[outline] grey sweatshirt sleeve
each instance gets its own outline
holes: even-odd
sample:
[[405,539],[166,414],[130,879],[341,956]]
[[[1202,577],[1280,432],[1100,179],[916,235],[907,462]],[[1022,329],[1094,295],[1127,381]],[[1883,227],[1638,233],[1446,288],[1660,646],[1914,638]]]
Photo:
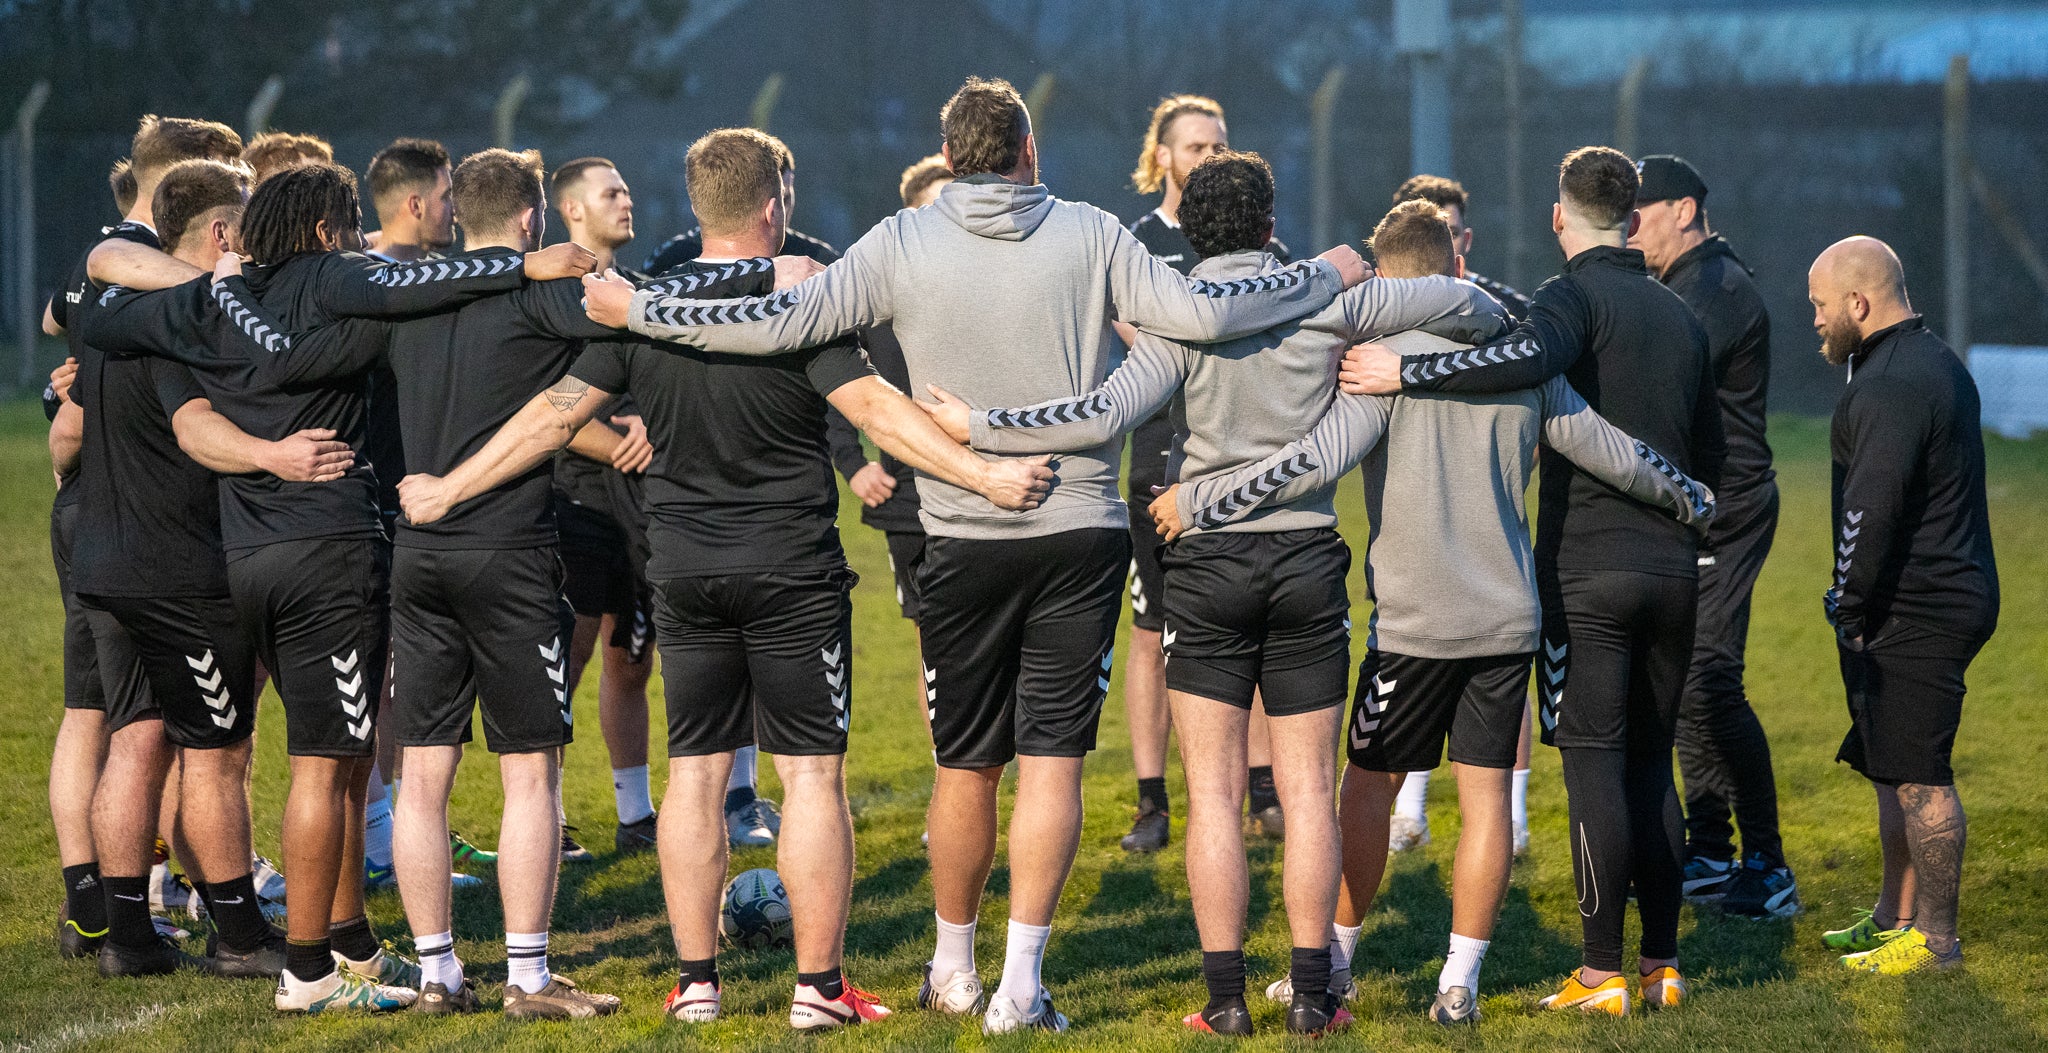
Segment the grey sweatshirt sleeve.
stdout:
[[970,447],[990,453],[1025,454],[1087,450],[1099,447],[1145,422],[1170,401],[1187,374],[1189,351],[1181,345],[1141,331],[1128,357],[1100,386],[1082,395],[1051,400],[1023,407],[973,410],[970,415]]
[[1706,486],[1686,476],[1652,448],[1615,427],[1586,403],[1562,376],[1552,378],[1537,389],[1544,421],[1544,443],[1588,474],[1640,502],[1665,509],[1686,525],[1702,524],[1714,514],[1714,495]]
[[1455,316],[1469,316],[1473,320],[1469,331],[1438,333],[1463,343],[1479,343],[1498,335],[1502,329],[1500,304],[1473,283],[1445,276],[1428,276],[1409,279],[1372,278],[1342,293],[1336,300],[1346,334],[1355,342],[1414,329]]
[[729,299],[694,300],[665,295],[661,287],[636,290],[627,315],[630,330],[653,338],[715,352],[750,355],[772,355],[822,345],[865,326],[887,320],[892,314],[889,261],[896,220],[893,216],[874,227],[824,272],[790,288],[764,296]]
[[1365,458],[1385,433],[1393,400],[1384,396],[1357,396],[1340,393],[1314,428],[1301,438],[1257,462],[1229,473],[1181,483],[1177,502],[1183,526],[1196,530],[1214,529],[1242,518],[1258,507],[1282,504],[1336,482]]
[[1316,258],[1247,278],[1217,283],[1185,276],[1159,260],[1109,214],[1103,213],[1101,218],[1110,239],[1108,287],[1118,317],[1157,335],[1193,343],[1211,343],[1243,337],[1323,310],[1343,289],[1335,267]]

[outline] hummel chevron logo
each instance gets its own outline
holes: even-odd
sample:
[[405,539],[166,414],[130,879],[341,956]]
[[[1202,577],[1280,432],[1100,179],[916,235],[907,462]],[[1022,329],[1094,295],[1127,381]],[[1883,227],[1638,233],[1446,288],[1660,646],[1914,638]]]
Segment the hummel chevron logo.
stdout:
[[1561,684],[1566,677],[1567,669],[1563,664],[1555,664],[1546,662],[1544,666],[1545,679],[1554,687]]
[[642,290],[654,292],[663,297],[676,297],[731,278],[772,271],[773,265],[772,260],[764,258],[735,261],[709,271],[663,279],[638,287]]
[[1173,646],[1177,638],[1177,631],[1167,627],[1162,634],[1162,646],[1169,648]]
[[845,672],[843,666],[834,666],[826,673],[825,678],[829,686],[836,691],[845,683]]
[[1490,365],[1497,365],[1533,357],[1542,350],[1534,340],[1524,339],[1510,343],[1496,344],[1405,359],[1401,371],[1403,384],[1418,384],[1458,372]]
[[540,654],[547,662],[555,662],[560,656],[560,638],[556,637],[552,640],[550,645],[536,645]]
[[1558,722],[1558,717],[1556,711],[1552,706],[1546,705],[1539,707],[1541,719],[1547,731],[1554,731]]
[[375,269],[368,278],[370,282],[390,288],[401,288],[435,282],[493,276],[524,266],[522,254],[497,257],[433,260],[385,264]]
[[267,324],[256,313],[241,302],[225,284],[216,283],[211,286],[212,296],[222,311],[235,326],[266,352],[274,354],[281,350],[290,350],[291,344],[290,339]]
[[106,306],[116,295],[129,291],[123,287],[118,285],[114,285],[108,287],[100,296],[97,301],[97,306]]
[[1078,423],[1107,413],[1113,406],[1107,393],[1098,392],[1088,397],[1064,400],[1034,408],[989,410],[987,416],[990,427],[1028,429]]
[[1383,699],[1387,698],[1398,685],[1398,680],[1387,680],[1375,673],[1373,680],[1376,695]]
[[209,677],[194,676],[195,681],[203,691],[211,693],[220,691],[223,681],[223,672],[216,668]]
[[1838,554],[1843,557],[1851,556],[1855,550],[1856,545],[1845,541],[1837,545]]
[[725,301],[708,301],[674,304],[650,300],[644,312],[648,322],[674,328],[765,321],[786,312],[802,300],[797,288],[793,288],[767,297],[756,297]]
[[836,644],[828,649],[821,649],[821,658],[829,665],[836,666],[840,664],[841,652],[841,645]]
[[927,666],[923,669],[925,681],[927,685],[927,699],[928,707],[935,711],[936,692],[935,683],[938,674],[935,669]]
[[339,673],[345,675],[354,671],[359,661],[359,652],[353,649],[346,660],[338,656],[331,657],[331,662],[335,670]]
[[1221,298],[1257,292],[1281,290],[1296,287],[1310,280],[1313,270],[1313,262],[1306,261],[1274,271],[1251,277],[1222,282],[1196,280],[1190,283],[1191,290],[1206,297]]
[[1855,540],[1860,534],[1860,527],[1851,528],[1846,526],[1842,532],[1842,537],[1846,540]]
[[1846,513],[1846,520],[1852,525],[1860,524],[1864,516],[1863,511],[1850,511]]
[[1231,522],[1252,510],[1292,481],[1307,475],[1317,468],[1316,462],[1306,453],[1298,453],[1227,494],[1193,516],[1193,525],[1198,529],[1211,529]]
[[1554,645],[1545,640],[1544,646],[1547,657],[1554,663],[1563,661],[1568,651],[1568,643],[1561,641]]
[[187,662],[193,669],[203,673],[213,669],[214,657],[210,649],[200,658],[186,657]]

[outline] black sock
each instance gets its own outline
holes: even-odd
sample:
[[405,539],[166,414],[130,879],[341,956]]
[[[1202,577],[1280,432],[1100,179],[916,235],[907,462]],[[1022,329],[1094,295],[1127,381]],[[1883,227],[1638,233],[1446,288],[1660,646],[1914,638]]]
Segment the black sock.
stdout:
[[679,989],[686,990],[694,983],[709,983],[716,987],[720,981],[715,958],[702,960],[685,960],[681,962],[678,983]]
[[196,883],[205,901],[221,944],[238,953],[246,953],[260,948],[272,930],[258,907],[252,874],[217,883]]
[[757,796],[755,789],[749,785],[730,789],[726,792],[724,806],[727,812],[733,811],[755,800]]
[[1249,774],[1249,787],[1250,809],[1254,813],[1280,805],[1272,772],[1272,767],[1268,766],[1251,767]]
[[1166,812],[1170,811],[1170,800],[1168,796],[1164,776],[1159,777],[1141,778],[1137,779],[1138,797],[1141,811],[1151,811]]
[[157,938],[148,903],[149,876],[131,877],[102,876],[100,883],[105,893],[103,904],[110,941],[129,947],[145,947],[153,945]]
[[97,861],[62,868],[62,874],[66,892],[66,915],[79,933],[88,936],[104,935],[107,928],[106,896],[102,888]]
[[1246,968],[1242,950],[1228,951],[1202,951],[1202,974],[1209,993],[1209,1001],[1204,1010],[1205,1015],[1244,1001],[1246,985]]
[[826,972],[814,973],[798,972],[798,984],[811,986],[829,1000],[836,1000],[844,995],[843,973],[841,969],[835,968]]
[[310,982],[322,979],[336,971],[332,955],[333,946],[329,938],[314,941],[289,940],[286,949],[286,968],[293,977],[303,982]]
[[1327,999],[1332,967],[1330,949],[1326,944],[1312,948],[1293,947],[1291,953],[1290,977],[1296,1002],[1307,1002],[1319,1006]]
[[334,948],[350,961],[363,962],[375,957],[381,948],[366,916],[360,915],[352,920],[329,925],[329,938]]

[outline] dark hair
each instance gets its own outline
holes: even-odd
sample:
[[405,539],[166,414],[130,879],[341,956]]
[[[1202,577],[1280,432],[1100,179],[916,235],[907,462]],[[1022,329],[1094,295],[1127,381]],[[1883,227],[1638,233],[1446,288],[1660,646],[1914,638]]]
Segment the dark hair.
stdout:
[[906,168],[900,177],[899,192],[905,207],[909,207],[914,200],[935,183],[950,181],[956,178],[941,154],[934,154],[921,159]]
[[360,224],[360,206],[355,175],[342,165],[313,163],[292,167],[257,185],[244,214],[241,231],[244,254],[259,263],[276,264],[299,254],[324,251],[317,229],[319,223],[326,220],[331,237]]
[[502,232],[526,209],[544,211],[546,202],[543,181],[544,166],[540,152],[532,149],[517,153],[501,148],[492,148],[468,155],[453,172],[453,192],[456,217],[468,234],[488,236]]
[[1205,159],[1190,172],[1178,211],[1184,233],[1197,252],[1205,258],[1241,250],[1263,248],[1270,237],[1275,202],[1274,181],[1269,165],[1256,153],[1224,150]]
[[451,167],[450,155],[442,144],[434,140],[418,138],[399,138],[374,155],[364,175],[374,202],[396,192],[411,192],[417,189],[423,196],[430,193],[439,173]]
[[1573,210],[1602,230],[1623,230],[1636,206],[1639,176],[1634,164],[1626,154],[1608,146],[1589,146],[1577,149],[1566,155],[1560,166],[1559,188],[1561,196]]
[[141,118],[131,144],[131,165],[138,183],[155,183],[171,165],[192,159],[238,160],[244,147],[241,138],[232,128],[218,122],[184,118],[166,117],[150,114]]
[[986,173],[1005,174],[1017,168],[1025,141],[1030,133],[1030,120],[1023,99],[1007,80],[970,77],[943,106],[940,115],[942,137],[949,150],[953,173],[960,177]]
[[304,134],[273,131],[261,134],[249,142],[242,154],[242,160],[253,169],[258,184],[287,169],[308,163],[332,163],[333,151],[330,144],[316,136]]
[[115,162],[108,172],[109,185],[115,199],[119,213],[124,216],[132,210],[140,192],[130,159],[122,158]]
[[1369,243],[1378,264],[1383,269],[1399,271],[1402,278],[1454,273],[1456,251],[1447,214],[1437,203],[1420,197],[1397,203],[1376,226]]
[[1394,193],[1391,203],[1395,205],[1414,200],[1427,201],[1442,209],[1458,208],[1461,213],[1467,211],[1468,193],[1460,182],[1450,178],[1428,174],[1418,174],[1404,181]]
[[767,200],[780,198],[785,161],[791,155],[777,138],[753,128],[725,128],[707,133],[690,145],[685,158],[686,188],[691,209],[706,233],[722,236],[743,228]]
[[240,212],[247,201],[252,177],[248,167],[209,159],[195,159],[178,163],[170,168],[159,183],[152,199],[152,215],[164,252],[175,252],[194,222],[216,209],[227,208]]
[[605,158],[593,156],[576,159],[559,166],[550,177],[549,187],[558,207],[561,199],[582,182],[587,172],[594,168],[617,168],[614,163]]

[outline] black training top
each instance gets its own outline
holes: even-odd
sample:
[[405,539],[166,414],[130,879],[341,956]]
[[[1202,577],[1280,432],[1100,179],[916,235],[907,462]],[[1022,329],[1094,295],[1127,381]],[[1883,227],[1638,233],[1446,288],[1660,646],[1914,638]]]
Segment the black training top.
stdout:
[[[826,435],[826,395],[843,385],[876,374],[857,342],[846,338],[817,348],[769,357],[715,354],[667,343],[594,342],[569,373],[607,394],[631,393],[640,409],[656,452],[646,485],[652,558],[647,571],[650,580],[843,566],[844,558],[835,524],[838,502]],[[760,295],[771,292],[772,275],[755,266],[744,278],[689,291],[697,299]],[[734,265],[691,263],[671,275],[728,273]]]
[[[397,323],[392,328],[389,358],[396,380],[402,441],[409,471],[442,476],[477,451],[530,400],[560,380],[584,340],[618,335],[585,316],[580,279],[533,282],[504,294],[474,301],[454,310]],[[400,520],[394,541],[400,546],[437,549],[499,549],[550,546],[558,541],[551,499],[552,462],[544,461],[523,475],[457,506],[442,520],[422,526]],[[449,257],[441,263],[467,267],[519,266],[520,254],[506,248],[488,248]]]
[[[880,505],[870,508],[864,505],[860,514],[862,522],[869,527],[891,533],[922,534],[914,470],[887,452],[879,451],[879,463],[897,482],[889,498]],[[916,397],[924,393],[911,392],[906,359],[889,323],[861,330],[860,340],[876,373],[884,380],[899,390]],[[858,431],[836,409],[828,407],[828,437],[833,463],[848,480],[868,462]]]
[[[1750,270],[1721,236],[1715,235],[1678,257],[1661,279],[1691,307],[1706,331],[1728,450],[1716,499],[1725,508],[1773,480],[1772,453],[1766,438],[1766,403],[1770,370],[1770,319]],[[1708,536],[1712,539],[1717,524],[1709,524]],[[1742,525],[1731,517],[1730,526]]]
[[1468,270],[1464,277],[1491,295],[1500,303],[1515,322],[1527,320],[1531,307],[1531,299],[1507,284]]
[[[629,518],[645,517],[637,502],[622,506],[620,500],[638,489],[637,483],[621,488],[609,477],[620,474],[612,467],[564,449],[554,457],[553,487],[555,500],[591,508],[624,525]],[[618,400],[605,410],[603,418],[636,414],[638,410],[627,400]],[[620,275],[637,285],[648,280],[647,275],[629,268],[615,267]]]
[[[96,299],[102,289],[88,277],[88,260],[93,249],[106,240],[114,239],[132,241],[153,248],[161,248],[154,230],[143,224],[125,220],[112,226],[102,227],[92,244],[80,255],[65,284],[49,302],[51,314],[59,326],[64,329],[70,357],[83,362],[74,321],[77,308]],[[76,474],[75,468],[73,473],[60,479],[60,486],[52,507],[62,507],[76,503],[81,488],[71,485]],[[46,417],[53,422],[63,400],[58,400],[53,387],[46,386],[44,397]],[[77,403],[75,393],[70,400]]]
[[[1474,349],[1405,357],[1402,368],[1403,389],[1465,393],[1495,393],[1532,387],[1562,373],[1595,411],[1698,481],[1717,488],[1725,446],[1703,328],[1683,301],[1649,275],[1640,251],[1598,245],[1575,256],[1534,294],[1530,319],[1499,342]],[[1697,539],[1692,530],[1658,509],[1637,502],[1580,471],[1568,459],[1546,448],[1541,454],[1537,560],[1549,566],[1690,576],[1697,574]]]
[[[664,277],[703,256],[701,228],[692,228],[663,243],[647,260],[644,269],[650,275]],[[840,259],[841,255],[830,243],[792,229],[785,231],[785,240],[778,255],[801,255],[828,266]]]
[[1989,527],[1979,393],[1965,365],[1916,316],[1870,335],[1850,361],[1850,378],[1836,405],[1831,426],[1836,572],[1828,603],[1841,638],[1853,647],[1879,636],[1892,619],[1953,636],[1982,642],[1994,632],[1999,611],[1999,584]]

